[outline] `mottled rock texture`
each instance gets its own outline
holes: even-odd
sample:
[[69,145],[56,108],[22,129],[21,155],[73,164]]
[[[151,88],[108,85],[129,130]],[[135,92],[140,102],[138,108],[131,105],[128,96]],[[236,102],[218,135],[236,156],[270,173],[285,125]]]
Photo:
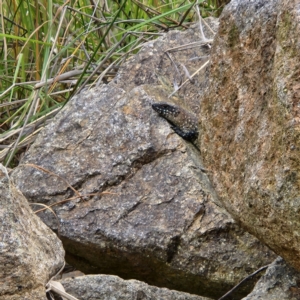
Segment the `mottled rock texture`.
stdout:
[[[206,174],[201,171],[202,163],[198,150],[174,133],[167,122],[150,107],[153,102],[166,101],[180,102],[175,97],[168,99],[167,95],[172,91],[171,86],[179,75],[184,78],[183,63],[191,73],[203,63],[199,58],[209,53],[200,47],[172,52],[172,56],[182,74],[176,73],[173,65],[165,54],[166,50],[179,45],[189,44],[199,38],[199,26],[183,33],[174,31],[153,42],[147,43],[143,49],[123,65],[114,81],[109,84],[82,93],[72,99],[43,131],[26,154],[22,163],[14,173],[15,182],[31,201],[52,204],[76,196],[70,185],[83,195],[84,200],[74,199],[53,207],[59,219],[59,232],[67,253],[67,261],[85,273],[101,273],[118,275],[126,279],[139,279],[150,284],[216,298],[223,294],[244,277],[258,268],[272,261],[276,256],[255,238],[240,228],[219,205]],[[206,72],[200,73],[180,91],[186,107],[199,108],[199,97],[202,92],[200,88],[207,79]],[[57,230],[57,221],[50,212],[40,214],[41,218],[53,229]],[[238,292],[235,299],[239,299],[252,289],[250,284]],[[47,173],[32,167],[27,163],[36,164],[54,173]]]
[[249,1],[233,0],[225,9],[220,19],[220,26],[213,47],[211,57],[211,69],[209,93],[203,100],[201,108],[201,150],[206,168],[211,170],[209,176],[223,205],[247,230],[256,236],[300,271],[300,99],[300,13],[298,0],[270,1],[259,0]]
[[247,297],[243,298],[243,300],[300,300],[300,273],[286,264],[283,259],[279,257],[270,265],[265,274],[257,283],[254,289]]
[[49,279],[62,267],[64,260],[64,252],[61,241],[57,237],[31,210],[26,199],[5,174],[0,170],[0,252],[0,300],[37,300],[46,299],[46,295],[45,286]]
[[135,280],[123,280],[117,276],[105,275],[91,275],[89,276],[78,277],[73,279],[66,279],[61,281],[62,285],[68,293],[79,299],[100,300],[126,300],[130,299],[145,300],[151,299],[168,300],[210,300],[209,298],[193,295],[164,288],[159,288],[145,284],[145,283]]

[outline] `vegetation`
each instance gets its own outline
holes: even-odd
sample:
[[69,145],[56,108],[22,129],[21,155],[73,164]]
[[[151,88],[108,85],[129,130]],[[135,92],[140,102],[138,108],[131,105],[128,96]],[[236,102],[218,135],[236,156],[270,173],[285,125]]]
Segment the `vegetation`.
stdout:
[[48,119],[54,116],[65,103],[74,95],[84,88],[90,88],[103,82],[109,82],[114,76],[120,64],[131,55],[137,52],[144,43],[171,29],[185,29],[199,18],[197,12],[200,8],[202,17],[219,15],[220,9],[220,1],[215,0],[207,1],[199,0],[195,2],[180,0],[171,1],[153,0],[100,0],[95,1],[79,0],[13,0],[4,2],[0,1],[1,38],[0,51],[0,161],[7,166],[13,167],[17,165],[22,154],[33,141]]

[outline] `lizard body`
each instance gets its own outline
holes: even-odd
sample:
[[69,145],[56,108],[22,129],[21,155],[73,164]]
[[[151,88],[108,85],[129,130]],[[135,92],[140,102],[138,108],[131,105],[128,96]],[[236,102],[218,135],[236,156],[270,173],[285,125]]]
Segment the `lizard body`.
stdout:
[[172,124],[171,128],[180,136],[188,141],[193,142],[197,139],[198,135],[198,118],[192,113],[183,108],[176,105],[165,102],[158,102],[152,104],[152,108],[164,118]]
[[[199,152],[201,150],[197,143],[197,139],[199,134],[198,123],[199,123],[198,119],[195,114],[194,114],[179,106],[165,102],[158,102],[152,104],[152,108],[161,116],[167,120],[168,122],[172,124],[171,128],[180,136],[186,140],[190,141],[195,147]],[[200,170],[205,173],[207,170],[203,167],[199,167]]]

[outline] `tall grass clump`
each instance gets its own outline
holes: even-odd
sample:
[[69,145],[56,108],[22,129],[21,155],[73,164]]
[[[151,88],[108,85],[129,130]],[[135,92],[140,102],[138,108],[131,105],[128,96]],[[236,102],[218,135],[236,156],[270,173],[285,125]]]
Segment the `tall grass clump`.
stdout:
[[48,119],[54,116],[69,99],[83,88],[89,88],[101,82],[109,82],[114,76],[120,64],[127,58],[137,52],[142,44],[173,28],[180,29],[188,28],[198,18],[194,8],[198,6],[203,17],[218,15],[221,7],[220,0],[205,1],[201,0],[196,1],[122,0],[71,0],[67,1],[59,0],[0,0],[0,18],[1,22],[0,45],[0,162],[11,167],[15,167],[26,149],[33,141]]

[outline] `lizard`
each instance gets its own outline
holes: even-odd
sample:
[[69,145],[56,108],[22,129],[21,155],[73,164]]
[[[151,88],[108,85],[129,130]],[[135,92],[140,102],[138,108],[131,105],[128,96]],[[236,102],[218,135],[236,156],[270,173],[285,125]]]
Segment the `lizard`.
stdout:
[[[196,149],[200,152],[200,148],[197,144],[197,141],[199,133],[198,125],[199,121],[196,115],[181,107],[176,105],[165,102],[157,102],[152,104],[152,108],[161,116],[167,120],[171,124],[171,128],[181,137],[186,140],[192,143]],[[204,172],[208,171],[204,168],[200,166],[200,171]]]
[[152,104],[152,108],[161,116],[167,120],[172,125],[171,128],[180,136],[186,140],[191,142],[199,149],[194,143],[198,137],[199,132],[198,129],[198,118],[194,114],[179,106],[165,102],[157,102]]

